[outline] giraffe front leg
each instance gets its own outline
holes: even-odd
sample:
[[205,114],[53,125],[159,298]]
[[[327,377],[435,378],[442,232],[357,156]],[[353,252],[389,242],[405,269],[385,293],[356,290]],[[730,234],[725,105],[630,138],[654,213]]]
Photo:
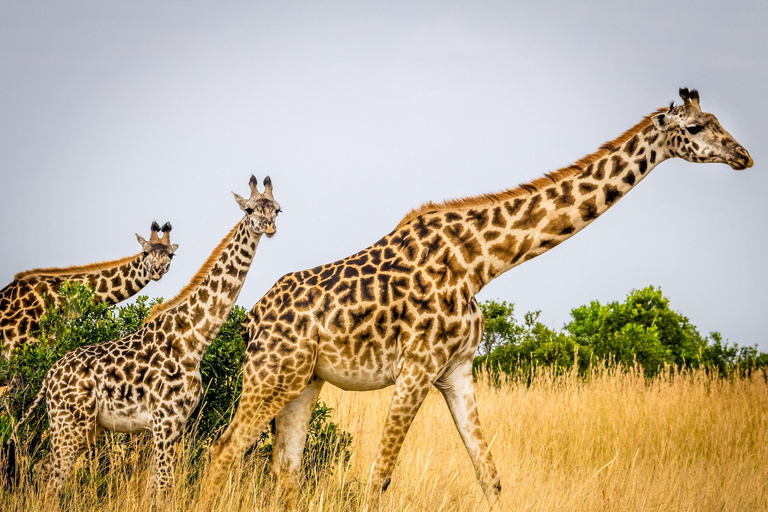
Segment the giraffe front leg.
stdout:
[[418,365],[406,365],[398,376],[381,440],[378,454],[371,473],[368,501],[369,511],[377,508],[381,493],[385,491],[390,482],[392,470],[400,451],[402,444],[415,416],[427,395],[432,383],[427,373]]
[[325,381],[315,376],[301,394],[287,405],[276,417],[275,439],[272,452],[271,467],[273,473],[280,483],[282,488],[282,499],[289,510],[296,509],[298,502],[299,476],[310,418],[316,402]]
[[457,367],[451,372],[442,376],[435,384],[442,394],[448,406],[457,429],[473,463],[477,478],[489,503],[493,505],[498,498],[501,491],[500,479],[482,429],[474,395],[474,387],[472,375],[472,361],[468,359]]

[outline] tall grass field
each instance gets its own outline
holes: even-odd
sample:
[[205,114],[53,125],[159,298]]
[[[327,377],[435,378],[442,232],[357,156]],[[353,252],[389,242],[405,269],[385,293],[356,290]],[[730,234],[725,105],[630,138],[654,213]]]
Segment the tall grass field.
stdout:
[[[681,373],[664,372],[650,381],[639,372],[598,369],[585,378],[540,372],[529,379],[495,382],[481,375],[475,387],[481,416],[502,481],[502,497],[493,510],[530,511],[768,511],[768,376],[760,369],[748,377],[717,377],[698,370]],[[475,478],[473,468],[439,392],[431,392],[415,419],[396,466],[390,487],[381,497],[381,511],[490,511]],[[20,450],[22,479],[17,489],[0,489],[0,510],[5,512],[94,511],[147,511],[153,506],[147,491],[151,454],[149,436],[134,436],[128,448],[108,436],[95,452],[80,458],[59,502],[45,502]],[[345,392],[326,384],[321,397],[333,410],[332,420],[354,436],[351,459],[314,482],[309,478],[302,491],[302,509],[310,511],[366,511],[365,487],[376,453],[393,388],[367,393]],[[264,459],[253,455],[232,469],[230,482],[217,498],[215,511],[282,511],[278,485],[265,469]],[[182,448],[179,452],[174,492],[160,508],[182,512],[198,511],[198,476],[205,458],[196,457],[193,449]]]

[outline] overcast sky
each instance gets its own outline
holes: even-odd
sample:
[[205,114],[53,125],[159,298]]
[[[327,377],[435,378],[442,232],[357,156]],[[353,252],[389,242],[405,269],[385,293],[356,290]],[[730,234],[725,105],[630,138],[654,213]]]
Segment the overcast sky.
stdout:
[[540,308],[546,325],[561,329],[573,308],[593,300],[622,300],[630,290],[656,284],[704,334],[717,329],[730,341],[768,349],[766,319],[768,292],[767,248],[768,78],[768,3],[715,1],[571,2],[216,2],[4,2],[0,3],[0,240],[0,288],[22,269],[83,264],[128,256],[140,250],[134,232],[147,237],[152,220],[173,223],[172,241],[180,246],[169,274],[143,293],[169,298],[178,293],[242,214],[229,191],[246,194],[249,175],[273,177],[275,196],[283,208],[275,238],[262,240],[238,303],[250,308],[282,274],[337,260],[366,247],[390,231],[408,210],[424,202],[505,189],[569,164],[623,132],[653,110],[675,100],[680,86],[700,89],[702,109],[714,113],[728,131],[752,153],[755,167],[738,173],[723,165],[667,161],[601,218],[566,243],[494,280],[478,298],[513,301],[519,314]]

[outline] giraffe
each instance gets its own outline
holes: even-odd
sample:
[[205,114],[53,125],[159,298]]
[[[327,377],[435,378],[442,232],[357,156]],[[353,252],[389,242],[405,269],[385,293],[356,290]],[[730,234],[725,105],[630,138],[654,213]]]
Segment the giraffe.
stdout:
[[136,294],[150,282],[159,280],[167,272],[178,245],[170,243],[171,224],[167,222],[161,227],[153,221],[149,241],[136,234],[143,251],[138,254],[112,261],[73,267],[36,269],[16,274],[13,281],[0,291],[0,342],[4,341],[0,355],[0,359],[9,357],[15,349],[32,341],[31,333],[36,330],[47,306],[51,304],[59,306],[59,287],[66,281],[75,281],[88,284],[94,290],[96,300],[110,304],[116,304]]
[[270,177],[265,178],[263,194],[258,191],[256,177],[250,176],[251,195],[247,200],[233,192],[235,199],[245,215],[217,246],[202,267],[176,297],[155,307],[139,330],[121,339],[78,348],[68,353],[50,368],[34,401],[14,429],[14,436],[42,400],[46,401],[51,432],[51,454],[34,469],[41,479],[49,475],[46,494],[53,495],[59,492],[76,458],[106,430],[133,433],[149,429],[153,435],[154,463],[151,485],[153,491],[166,491],[172,484],[175,447],[186,421],[199,402],[203,392],[199,365],[206,350],[231,311],[242,287],[262,234],[271,238],[275,233],[275,219],[281,208],[273,197]]
[[243,392],[234,420],[211,449],[211,463],[203,491],[203,503],[210,503],[225,479],[232,461],[251,445],[274,416],[276,427],[271,471],[284,483],[283,499],[289,507],[296,507],[298,473],[312,408],[325,381],[346,390],[373,390],[395,385],[380,445],[369,479],[369,505],[374,506],[390,482],[392,470],[411,422],[432,385],[442,394],[474,466],[476,476],[488,501],[494,504],[501,490],[500,480],[480,422],[473,389],[472,363],[485,323],[474,296],[489,282],[508,270],[555,247],[587,226],[638,184],[658,163],[675,156],[691,162],[723,162],[740,171],[754,164],[748,152],[727,133],[712,114],[701,112],[697,90],[679,89],[684,104],[655,111],[614,140],[571,165],[526,184],[505,191],[436,203],[430,202],[408,213],[393,231],[368,248],[336,262],[285,275],[252,307],[242,327],[247,346],[244,362]]

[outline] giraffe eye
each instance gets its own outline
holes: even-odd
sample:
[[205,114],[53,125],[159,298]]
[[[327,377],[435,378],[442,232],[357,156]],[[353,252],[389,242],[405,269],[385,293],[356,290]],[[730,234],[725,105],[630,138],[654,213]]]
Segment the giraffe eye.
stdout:
[[701,132],[703,129],[703,127],[699,125],[690,125],[692,126],[687,126],[686,129],[690,134],[695,134]]
[[248,215],[250,215],[254,213],[254,210],[251,208],[246,208],[245,210]]
[[174,255],[173,253],[169,255],[169,259],[173,259],[175,255],[175,253]]
[[277,215],[283,211],[280,209],[278,209],[275,214],[276,215]]

